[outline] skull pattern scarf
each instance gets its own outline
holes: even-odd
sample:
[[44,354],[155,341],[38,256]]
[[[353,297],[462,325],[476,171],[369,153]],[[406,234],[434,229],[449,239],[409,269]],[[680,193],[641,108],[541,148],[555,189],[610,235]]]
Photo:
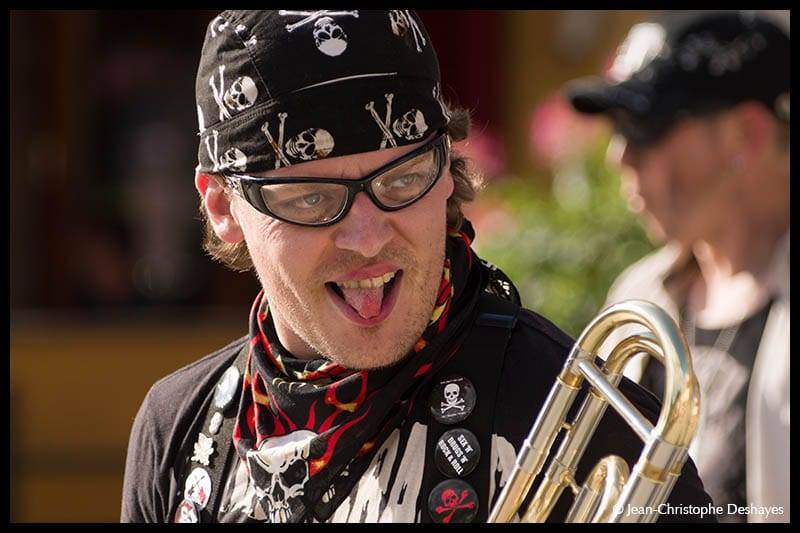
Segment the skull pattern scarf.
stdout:
[[405,358],[391,367],[356,371],[345,368],[325,358],[310,360],[297,360],[280,345],[270,316],[267,296],[260,292],[253,305],[250,318],[250,343],[241,398],[233,438],[239,456],[247,465],[250,481],[255,487],[257,502],[269,522],[325,521],[368,466],[371,455],[410,412],[417,394],[430,377],[456,352],[467,330],[481,290],[486,286],[487,270],[469,246],[475,234],[467,221],[462,231],[448,231],[445,263],[431,320],[421,336]]

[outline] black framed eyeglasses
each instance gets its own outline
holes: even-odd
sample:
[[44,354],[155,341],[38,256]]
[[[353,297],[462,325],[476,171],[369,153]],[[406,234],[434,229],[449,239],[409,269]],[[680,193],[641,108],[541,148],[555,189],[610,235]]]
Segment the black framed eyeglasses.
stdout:
[[283,221],[303,226],[329,226],[343,219],[349,211],[357,193],[364,191],[376,206],[384,211],[395,211],[407,207],[422,198],[436,183],[443,173],[450,147],[449,136],[441,130],[428,142],[357,180],[321,177],[259,177],[223,172],[224,178],[249,204],[262,213]]

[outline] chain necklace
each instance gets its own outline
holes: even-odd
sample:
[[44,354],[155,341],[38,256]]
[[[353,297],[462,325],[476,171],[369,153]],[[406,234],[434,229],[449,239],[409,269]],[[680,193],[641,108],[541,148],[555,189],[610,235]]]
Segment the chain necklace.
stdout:
[[[742,312],[734,324],[721,330],[712,346],[702,349],[696,345],[697,339],[697,330],[695,316],[687,311],[683,315],[682,328],[685,333],[687,342],[692,353],[692,361],[699,361],[698,354],[705,361],[708,356],[713,356],[717,359],[712,362],[713,366],[701,372],[702,376],[696,374],[702,397],[706,396],[712,388],[723,361],[729,356],[732,345],[744,319],[745,312]],[[707,422],[708,406],[702,407],[697,432],[689,448],[691,456],[696,460],[700,460],[700,440]],[[700,370],[696,364],[695,369]]]
[[[716,350],[726,353],[729,353],[730,348],[736,335],[742,324],[741,320],[736,323],[721,330],[712,346],[704,350],[704,354]],[[690,347],[699,348],[696,344],[696,321],[692,318],[688,317],[684,319],[684,327]]]
[[[726,354],[730,354],[730,350],[734,340],[742,324],[744,317],[740,316],[734,324],[721,330],[712,346],[702,349],[702,358],[712,354],[719,354],[713,368],[712,372],[706,373],[705,380],[708,385],[712,381],[718,370]],[[701,347],[696,344],[696,321],[694,317],[687,312],[684,317],[682,326],[685,333],[690,350],[700,352]],[[702,390],[707,390],[701,381],[700,385]],[[693,352],[693,360],[697,360],[697,354]]]

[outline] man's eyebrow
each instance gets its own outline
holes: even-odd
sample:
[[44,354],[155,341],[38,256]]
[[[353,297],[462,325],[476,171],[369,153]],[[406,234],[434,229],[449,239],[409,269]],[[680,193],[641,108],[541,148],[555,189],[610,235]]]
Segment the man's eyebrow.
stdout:
[[284,178],[305,177],[327,177],[318,173],[304,172],[295,172],[288,174],[271,175],[267,175],[264,173],[270,171],[262,171],[264,172],[250,173],[246,173],[244,174],[251,177],[260,178],[271,178],[280,179]]

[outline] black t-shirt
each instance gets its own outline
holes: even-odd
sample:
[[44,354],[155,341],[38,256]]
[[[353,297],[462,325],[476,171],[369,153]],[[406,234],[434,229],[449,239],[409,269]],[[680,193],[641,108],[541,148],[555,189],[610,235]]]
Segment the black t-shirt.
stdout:
[[[181,489],[173,467],[179,462],[178,452],[198,437],[188,432],[205,413],[200,409],[224,371],[230,366],[246,339],[242,338],[160,380],[150,389],[133,423],[129,445],[123,491],[121,522],[171,522],[180,499],[176,494]],[[480,450],[480,460],[484,465],[467,478],[484,497],[478,504],[484,517],[508,479],[517,454],[567,357],[574,340],[533,311],[522,310],[504,355],[500,353],[498,381],[476,387],[477,401],[494,396],[494,403],[479,422],[492,435],[485,435],[488,448]],[[403,423],[376,450],[366,471],[331,516],[330,521],[363,522],[430,522],[432,512],[429,500],[431,480],[437,468],[432,459],[441,427],[433,432],[428,398],[421,398]],[[579,465],[576,478],[580,484],[599,459],[612,453],[622,456],[632,468],[643,448],[641,440],[613,409],[608,408]],[[249,522],[263,520],[263,513],[255,504],[242,462],[234,461],[232,468],[223,475],[224,493],[217,521]],[[692,462],[688,460],[668,500],[678,510],[659,516],[661,522],[714,521],[713,515],[684,514],[689,505],[703,507],[711,504]],[[619,386],[624,395],[654,424],[661,408],[654,396],[624,377]],[[564,521],[571,499],[568,488],[551,515],[549,521]],[[480,357],[496,357],[471,351],[467,352],[480,368]],[[448,375],[448,363],[439,375]]]

